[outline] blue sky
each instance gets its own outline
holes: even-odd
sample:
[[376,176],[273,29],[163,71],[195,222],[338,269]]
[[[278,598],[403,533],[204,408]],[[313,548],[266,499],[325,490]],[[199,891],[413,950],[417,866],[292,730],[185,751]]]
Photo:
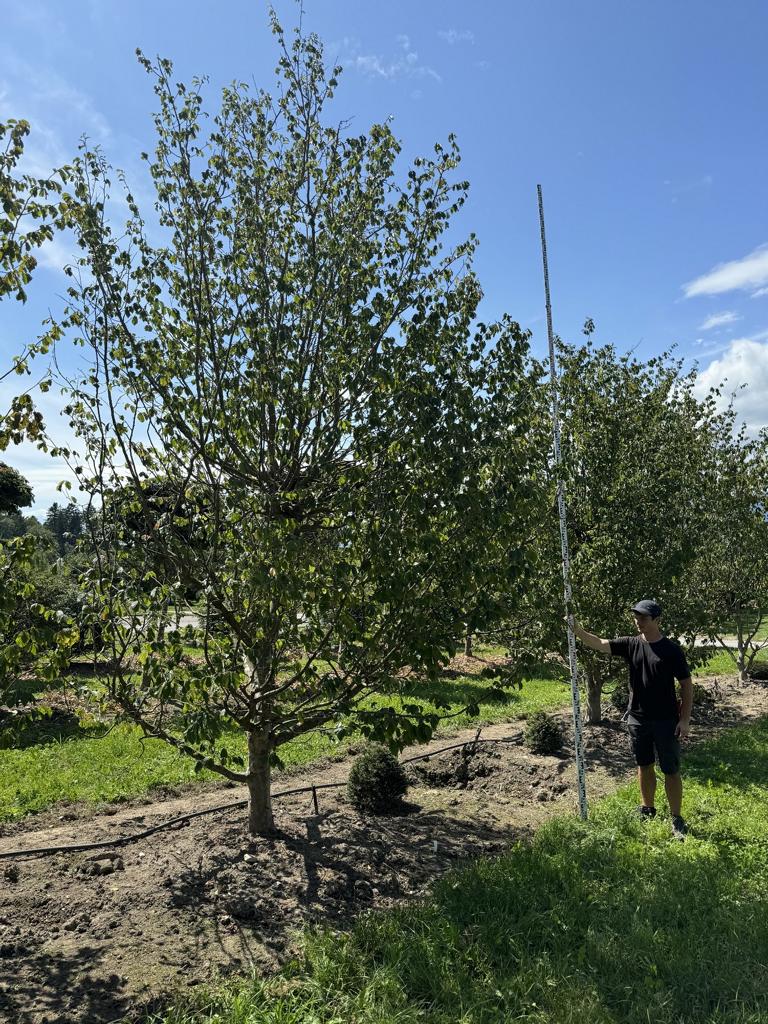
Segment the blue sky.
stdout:
[[[737,400],[751,427],[768,424],[768,97],[765,80],[768,5],[764,0],[674,0],[509,0],[462,4],[450,0],[389,0],[305,0],[304,26],[324,38],[327,55],[346,67],[332,112],[358,132],[389,116],[409,158],[454,131],[472,189],[456,231],[476,231],[481,243],[475,267],[485,290],[484,319],[506,312],[534,331],[534,349],[542,354],[546,343],[535,184],[544,188],[555,330],[575,340],[587,315],[597,321],[597,339],[651,355],[677,344],[679,354],[700,363],[704,383],[747,384]],[[82,133],[101,143],[111,162],[124,168],[140,193],[142,174],[137,154],[151,145],[152,85],[135,60],[135,48],[174,59],[179,79],[208,74],[212,106],[221,85],[240,78],[271,87],[276,56],[264,2],[154,0],[123,4],[106,0],[1,0],[3,35],[0,41],[0,118],[25,117],[33,124],[28,166],[39,171],[71,156]],[[65,282],[58,268],[71,252],[62,240],[48,250],[25,309],[5,302],[0,309],[0,366],[36,331],[42,314],[59,306]],[[63,469],[26,447],[4,455],[34,483],[37,512],[49,507]],[[290,0],[278,0],[275,6],[285,27],[295,25],[299,8]],[[50,393],[41,402],[53,425],[59,399]]]

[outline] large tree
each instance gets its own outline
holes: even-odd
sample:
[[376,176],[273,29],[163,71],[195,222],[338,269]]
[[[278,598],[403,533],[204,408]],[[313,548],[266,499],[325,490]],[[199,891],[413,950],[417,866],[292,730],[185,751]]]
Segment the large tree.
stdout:
[[28,482],[17,470],[3,462],[0,462],[0,513],[18,513],[22,507],[29,507],[33,501],[33,492]]
[[43,525],[49,530],[55,540],[59,555],[62,558],[73,549],[84,530],[84,513],[80,507],[71,502],[64,505],[54,502],[49,509]]
[[[32,504],[33,493],[27,481],[13,468],[0,462],[0,510],[5,520],[0,550],[0,699],[14,701],[18,675],[37,661],[41,675],[54,675],[66,661],[66,650],[73,636],[63,615],[41,605],[35,584],[41,552],[40,537],[21,520],[20,509]],[[29,126],[25,121],[0,122],[0,301],[9,298],[26,302],[26,289],[36,268],[36,252],[65,222],[58,202],[67,169],[55,170],[43,180],[20,170]],[[7,410],[0,410],[0,451],[27,438],[35,440],[45,449],[42,415],[34,407],[32,394],[35,389],[47,390],[51,376],[45,371],[35,383],[13,398]],[[58,333],[52,325],[40,340],[33,343],[0,368],[0,382],[13,375],[30,376],[32,357],[48,352]]]
[[[339,69],[326,74],[318,39],[297,35],[289,45],[274,24],[281,49],[278,98],[237,83],[223,91],[220,110],[206,121],[200,82],[173,84],[171,62],[140,60],[155,82],[157,143],[149,165],[156,193],[155,215],[144,214],[129,192],[130,221],[117,233],[104,215],[110,171],[100,154],[85,149],[77,162],[67,213],[76,223],[88,273],[73,289],[69,320],[94,359],[85,379],[71,384],[71,414],[88,457],[78,471],[85,489],[102,503],[92,584],[93,614],[104,626],[111,695],[140,726],[250,790],[249,829],[256,834],[271,828],[270,769],[284,743],[310,730],[355,728],[396,745],[429,735],[437,720],[412,699],[398,712],[381,699],[439,671],[461,632],[467,592],[514,590],[526,568],[523,547],[535,515],[524,381],[527,339],[514,322],[476,323],[480,289],[471,269],[474,238],[446,253],[441,238],[464,201],[467,184],[453,180],[459,157],[453,139],[397,177],[399,146],[387,124],[355,137],[325,117]],[[174,615],[190,588],[204,597],[203,662],[189,664]],[[233,727],[246,733],[248,756],[244,765],[223,747],[223,735]],[[473,620],[478,628],[495,609],[478,599]],[[490,542],[500,558],[483,558]]]
[[[40,581],[45,572],[44,542],[38,534],[39,526],[35,520],[30,520],[37,529],[25,528],[23,534],[0,539],[0,702],[17,703],[16,688],[21,673],[35,665],[40,676],[51,679],[66,666],[68,651],[76,637],[71,621],[63,610],[46,604]],[[5,466],[0,466],[5,472],[0,473],[0,500],[6,513],[18,515],[20,506],[31,504],[33,497],[30,485],[21,475]]]

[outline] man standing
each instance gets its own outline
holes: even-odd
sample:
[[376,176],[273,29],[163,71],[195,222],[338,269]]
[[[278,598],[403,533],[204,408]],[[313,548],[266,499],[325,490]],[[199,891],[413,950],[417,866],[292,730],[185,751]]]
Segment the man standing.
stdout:
[[[678,838],[683,838],[687,832],[687,826],[682,816],[682,782],[680,772],[680,740],[685,740],[689,734],[693,690],[690,672],[684,653],[679,645],[661,633],[659,626],[662,608],[653,600],[641,600],[632,608],[638,635],[606,640],[589,633],[574,621],[574,631],[577,638],[592,650],[624,658],[629,667],[629,703],[626,716],[636,762],[642,801],[639,812],[643,818],[655,818],[656,756],[665,779],[665,790],[672,818],[672,832]],[[675,677],[679,680],[682,700],[679,712],[675,688]]]

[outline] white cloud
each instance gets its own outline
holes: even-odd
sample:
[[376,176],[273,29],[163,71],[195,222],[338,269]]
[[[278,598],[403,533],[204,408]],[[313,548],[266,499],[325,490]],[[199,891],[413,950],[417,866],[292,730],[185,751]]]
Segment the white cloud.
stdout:
[[725,384],[720,402],[721,407],[725,407],[732,395],[736,410],[752,434],[764,427],[768,427],[768,403],[765,398],[768,393],[768,341],[759,340],[768,338],[768,331],[764,331],[751,338],[734,339],[720,357],[713,360],[699,375],[697,389],[702,396],[711,388]]
[[734,312],[728,311],[719,314],[714,314],[709,317],[700,325],[699,329],[704,331],[734,323],[742,318]]
[[359,41],[345,37],[342,43],[342,49],[348,51],[348,55],[340,58],[342,65],[357,71],[369,77],[390,80],[401,78],[430,78],[437,82],[442,82],[442,78],[436,70],[420,61],[418,52],[412,48],[410,38],[406,35],[397,35],[396,41],[401,52],[390,57],[385,57],[379,54],[361,53]]
[[55,236],[41,245],[35,254],[39,266],[59,273],[63,272],[64,267],[69,265],[74,267],[78,258],[83,253],[78,251],[75,241],[70,235],[66,241],[62,236]]
[[474,45],[475,38],[474,33],[469,30],[457,30],[453,28],[445,30],[438,30],[438,37],[450,45],[454,45],[460,42],[467,42]]
[[2,92],[6,109],[11,98],[15,112],[12,116],[28,119],[33,126],[55,140],[61,125],[72,125],[76,140],[84,133],[102,143],[111,137],[111,130],[106,118],[99,110],[91,97],[42,64],[34,65],[22,60],[4,48],[0,53],[3,71]]
[[75,154],[78,142],[83,135],[100,144],[113,141],[109,123],[89,96],[46,67],[44,62],[34,65],[23,60],[4,46],[0,46],[0,120],[14,119],[28,121],[31,131],[24,141],[24,151],[18,167],[21,172],[40,178],[47,178],[53,169],[70,161]]
[[768,287],[764,287],[759,289],[752,294],[752,298],[756,298],[768,295]]
[[17,25],[26,28],[39,32],[43,32],[49,36],[54,35],[60,39],[67,39],[69,34],[66,23],[57,16],[50,3],[43,3],[38,0],[26,0],[22,3],[8,4],[3,11],[4,19],[9,19]]
[[747,290],[758,289],[755,295],[764,294],[763,288],[768,285],[768,243],[762,245],[743,258],[719,264],[706,274],[683,286],[687,298],[699,295],[714,295],[736,290]]

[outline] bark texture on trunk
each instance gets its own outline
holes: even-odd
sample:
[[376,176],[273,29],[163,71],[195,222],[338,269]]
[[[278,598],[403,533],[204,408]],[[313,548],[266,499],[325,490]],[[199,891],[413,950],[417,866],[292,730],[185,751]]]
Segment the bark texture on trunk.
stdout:
[[470,658],[473,654],[473,636],[471,632],[467,631],[465,635],[464,646],[464,655]]
[[597,668],[590,668],[587,672],[587,724],[598,724],[602,719],[602,676]]
[[271,794],[271,768],[269,758],[269,744],[267,734],[253,731],[248,734],[248,773],[247,784],[249,792],[249,807],[248,826],[250,835],[266,835],[274,828]]

